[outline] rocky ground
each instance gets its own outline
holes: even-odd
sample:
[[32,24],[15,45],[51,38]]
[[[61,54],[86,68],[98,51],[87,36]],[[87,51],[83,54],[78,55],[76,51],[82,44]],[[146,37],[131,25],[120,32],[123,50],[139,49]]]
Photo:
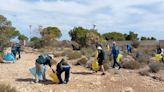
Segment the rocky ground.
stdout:
[[[144,76],[142,76],[138,74],[138,70],[131,70],[119,69],[121,70],[114,69],[110,69],[107,71],[105,76],[101,76],[101,72],[95,73],[92,71],[81,66],[77,66],[71,65],[72,66],[71,71],[71,79],[69,83],[67,84],[55,84],[52,82],[50,77],[48,76],[51,72],[49,68],[47,66],[48,71],[47,72],[47,78],[50,81],[42,83],[36,83],[38,84],[33,83],[33,77],[30,73],[28,69],[34,66],[35,61],[36,57],[37,59],[38,53],[27,53],[23,52],[22,54],[22,58],[15,63],[7,64],[1,63],[0,66],[0,83],[10,84],[10,85],[15,87],[17,88],[19,92],[164,92],[164,82],[152,79],[152,78]],[[55,59],[60,61],[60,58]],[[54,68],[55,70],[55,66],[53,66]]]

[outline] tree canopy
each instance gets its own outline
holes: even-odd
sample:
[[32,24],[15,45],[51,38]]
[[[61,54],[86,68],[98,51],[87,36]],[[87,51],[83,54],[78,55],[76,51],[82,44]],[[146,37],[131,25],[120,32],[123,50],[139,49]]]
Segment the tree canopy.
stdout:
[[121,41],[125,40],[125,36],[121,33],[117,32],[108,32],[110,33],[106,33],[102,35],[104,39],[105,38],[107,40]]
[[0,15],[0,40],[1,44],[0,44],[2,47],[7,45],[10,41],[12,39],[20,35],[19,30],[18,32],[14,26],[13,28],[11,21],[7,20],[7,18],[2,15]]
[[59,28],[55,27],[46,27],[48,28],[44,28],[43,31],[42,29],[40,33],[43,39],[48,41],[49,40],[56,40],[56,39],[61,37],[62,35],[62,34]]

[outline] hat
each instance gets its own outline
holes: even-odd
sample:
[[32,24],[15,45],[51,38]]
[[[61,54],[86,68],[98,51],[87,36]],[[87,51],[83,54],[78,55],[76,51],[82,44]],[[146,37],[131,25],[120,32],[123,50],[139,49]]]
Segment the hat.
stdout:
[[116,44],[115,40],[113,43],[114,44]]
[[101,50],[102,50],[102,48],[100,46],[96,49]]

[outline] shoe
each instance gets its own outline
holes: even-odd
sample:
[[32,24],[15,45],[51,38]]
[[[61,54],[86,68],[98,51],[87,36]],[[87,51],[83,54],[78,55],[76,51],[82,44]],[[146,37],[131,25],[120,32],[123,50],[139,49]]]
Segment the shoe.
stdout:
[[123,67],[119,67],[118,70],[119,70]]
[[105,73],[100,74],[103,75],[105,75]]

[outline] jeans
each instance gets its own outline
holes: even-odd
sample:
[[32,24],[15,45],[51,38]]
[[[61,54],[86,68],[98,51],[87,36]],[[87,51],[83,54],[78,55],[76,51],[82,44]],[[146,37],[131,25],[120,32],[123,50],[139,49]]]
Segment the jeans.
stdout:
[[61,76],[64,71],[65,73],[65,82],[68,82],[69,81],[70,73],[70,66],[66,66],[61,68],[63,69],[61,71],[57,71],[57,75],[60,82],[60,83],[64,83],[64,81],[63,81]]
[[40,80],[40,76],[39,75],[37,75],[41,73],[42,76],[41,77],[44,79],[42,80],[46,80],[46,78],[45,71],[46,73],[45,66],[40,64],[38,64],[37,62],[35,63],[36,69],[35,80],[36,82]]
[[113,67],[114,69],[116,64],[120,67],[121,67],[117,61],[117,57],[119,56],[113,56],[114,62]]

